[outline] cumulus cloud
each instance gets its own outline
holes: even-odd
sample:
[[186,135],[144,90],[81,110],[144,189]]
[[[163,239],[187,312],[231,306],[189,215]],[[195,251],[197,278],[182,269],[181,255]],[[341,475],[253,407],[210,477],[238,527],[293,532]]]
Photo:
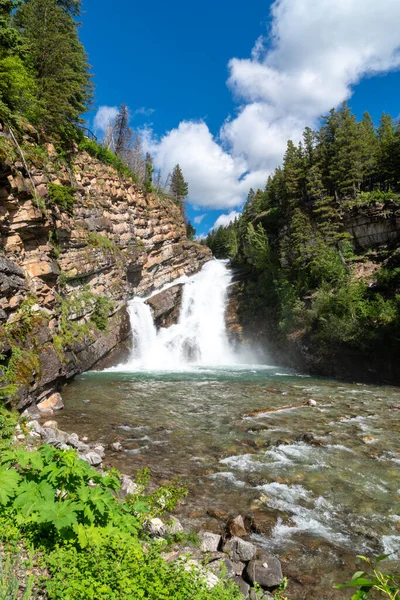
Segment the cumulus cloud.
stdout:
[[265,37],[257,39],[250,58],[233,58],[229,63],[230,75],[227,83],[240,104],[238,114],[233,118],[228,118],[221,128],[218,138],[214,138],[204,122],[183,122],[159,140],[151,143],[157,167],[170,171],[176,163],[180,164],[189,183],[190,201],[199,207],[233,209],[242,205],[249,188],[264,187],[267,176],[281,162],[288,138],[298,142],[305,126],[315,126],[320,115],[350,97],[354,86],[363,77],[400,68],[400,40],[398,29],[400,18],[400,0],[277,0],[271,5],[271,25]]
[[228,225],[235,220],[235,218],[239,217],[240,213],[233,210],[228,214],[223,214],[218,217],[213,226],[211,230],[217,229],[221,226],[226,226]]
[[100,131],[105,132],[110,124],[115,118],[118,112],[118,107],[112,106],[104,106],[99,107],[94,118],[94,127],[95,131]]
[[202,214],[202,215],[197,216],[193,219],[195,224],[201,224],[201,223],[206,216],[206,214]]

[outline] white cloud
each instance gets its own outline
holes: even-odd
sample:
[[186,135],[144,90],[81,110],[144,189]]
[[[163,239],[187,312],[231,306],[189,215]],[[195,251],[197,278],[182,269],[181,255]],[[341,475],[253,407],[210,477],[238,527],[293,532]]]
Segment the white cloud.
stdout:
[[267,36],[256,40],[250,59],[233,58],[229,63],[230,74],[228,84],[241,106],[235,118],[228,118],[221,128],[218,139],[214,138],[204,122],[184,121],[157,142],[148,137],[148,142],[155,157],[156,166],[168,172],[179,162],[189,183],[190,201],[197,206],[230,210],[241,205],[250,187],[263,187],[268,175],[281,161],[288,139],[298,142],[306,125],[315,126],[319,116],[351,96],[353,87],[363,77],[400,68],[400,38],[399,34],[400,0],[290,0],[275,0],[271,8],[271,26]]
[[206,216],[206,214],[202,214],[202,215],[197,216],[193,219],[195,224],[201,224],[201,223]]
[[218,217],[213,226],[211,230],[217,229],[221,226],[226,226],[228,225],[235,220],[235,218],[239,217],[241,213],[234,211],[232,211],[228,214],[223,214]]
[[108,106],[100,106],[95,115],[94,120],[94,127],[95,131],[100,131],[105,132],[108,126],[115,118],[118,112],[118,107],[112,106],[114,107]]
[[155,109],[152,108],[140,107],[133,112],[133,115],[138,115],[149,116],[155,112]]

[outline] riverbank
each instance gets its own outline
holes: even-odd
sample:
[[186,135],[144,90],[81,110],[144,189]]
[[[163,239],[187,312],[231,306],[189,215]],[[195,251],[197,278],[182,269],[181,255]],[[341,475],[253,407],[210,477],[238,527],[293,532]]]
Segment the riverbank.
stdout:
[[[154,482],[160,484],[179,476],[189,485],[190,500],[180,505],[177,514],[186,530],[221,532],[230,516],[251,515],[255,525],[249,533],[251,542],[281,559],[283,573],[289,576],[288,597],[301,599],[310,589],[327,598],[344,598],[332,585],[351,577],[356,568],[355,556],[359,553],[371,556],[400,551],[396,505],[400,480],[396,461],[400,459],[400,411],[391,407],[400,403],[399,388],[352,385],[308,377],[278,367],[262,368],[248,366],[244,368],[199,368],[184,372],[114,372],[88,373],[76,379],[62,391],[66,407],[57,417],[61,428],[75,431],[81,436],[93,436],[106,446],[118,439],[123,450],[109,454],[107,466],[116,465],[133,478],[143,465],[151,469]],[[312,398],[318,405],[246,417],[251,411],[299,404]],[[393,571],[399,570],[400,562],[393,562]]]
[[[45,421],[42,427],[36,419],[16,423],[16,417],[1,411],[2,437],[0,517],[3,527],[0,543],[0,591],[27,600],[35,597],[44,600],[55,598],[83,600],[143,597],[156,599],[237,600],[242,599],[280,598],[284,581],[279,561],[239,537],[247,532],[240,517],[230,524],[224,536],[202,531],[198,536],[185,531],[178,519],[167,515],[186,493],[182,486],[170,485],[146,493],[148,474],[143,470],[135,482],[128,476],[122,476],[114,469],[107,472],[102,469],[105,447],[61,430],[55,420]],[[123,451],[118,441],[111,446],[116,452]],[[118,570],[117,574],[104,573],[104,568]],[[106,540],[111,534],[113,539],[112,545]],[[93,565],[93,556],[100,564]],[[165,513],[166,519],[159,519]]]

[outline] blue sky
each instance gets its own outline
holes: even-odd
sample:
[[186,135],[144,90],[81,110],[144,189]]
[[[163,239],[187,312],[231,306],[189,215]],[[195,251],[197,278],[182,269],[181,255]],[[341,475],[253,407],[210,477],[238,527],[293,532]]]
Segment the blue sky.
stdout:
[[131,127],[145,131],[144,141],[164,175],[179,161],[189,182],[190,200],[189,215],[200,235],[205,233],[217,222],[226,222],[239,211],[249,187],[263,187],[269,172],[280,163],[287,138],[297,141],[305,125],[315,126],[321,113],[347,99],[358,117],[367,109],[377,123],[382,110],[399,116],[400,65],[398,24],[400,20],[400,1],[392,0],[288,0],[239,2],[235,0],[205,0],[199,5],[178,0],[168,3],[157,0],[145,3],[119,2],[113,7],[104,0],[84,0],[81,35],[93,68],[97,102],[87,119],[93,128],[96,111],[102,107],[103,113],[125,101],[131,110]]

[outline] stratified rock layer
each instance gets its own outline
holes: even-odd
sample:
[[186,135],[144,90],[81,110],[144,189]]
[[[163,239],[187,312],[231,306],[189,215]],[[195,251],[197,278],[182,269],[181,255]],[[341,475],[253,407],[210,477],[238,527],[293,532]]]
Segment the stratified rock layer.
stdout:
[[[0,390],[10,383],[14,386],[11,390],[21,409],[36,399],[42,400],[54,390],[57,383],[90,368],[130,334],[126,303],[133,295],[145,295],[183,275],[192,275],[212,256],[208,249],[186,239],[185,226],[179,209],[171,200],[144,194],[138,186],[120,175],[114,168],[102,163],[85,152],[76,151],[67,165],[58,159],[53,146],[47,146],[47,158],[35,158],[35,145],[27,139],[24,145],[29,171],[15,159],[16,151],[10,140],[1,138],[10,151],[0,155],[0,353],[5,355],[3,375],[0,371]],[[49,189],[49,182],[69,189],[69,196],[73,198],[73,208],[65,208]],[[7,371],[10,358],[18,373]],[[24,368],[19,368],[21,351],[25,353]]]

